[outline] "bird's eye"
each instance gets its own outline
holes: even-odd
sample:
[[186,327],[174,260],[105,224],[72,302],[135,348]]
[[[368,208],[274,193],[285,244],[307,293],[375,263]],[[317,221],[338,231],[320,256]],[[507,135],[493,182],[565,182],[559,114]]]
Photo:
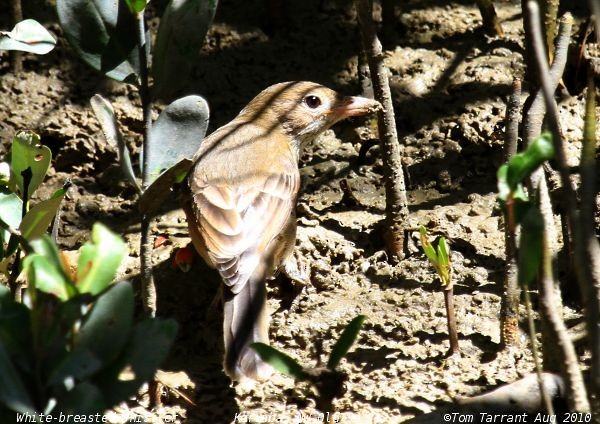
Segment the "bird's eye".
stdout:
[[309,95],[304,98],[305,105],[306,104],[309,108],[313,109],[318,108],[322,103],[320,98],[314,95]]

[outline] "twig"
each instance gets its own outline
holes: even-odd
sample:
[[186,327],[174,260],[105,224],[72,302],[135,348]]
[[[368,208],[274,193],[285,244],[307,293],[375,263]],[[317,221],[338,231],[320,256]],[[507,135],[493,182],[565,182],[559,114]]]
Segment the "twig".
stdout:
[[[21,0],[11,0],[11,12],[12,22],[13,26],[22,21],[23,19]],[[22,52],[14,50],[10,52],[11,68],[12,73],[19,73],[23,71],[22,58]]]
[[[535,95],[530,95],[524,107],[523,132],[523,137],[524,145],[528,146],[534,138],[538,136],[541,132],[546,109],[544,102],[544,95],[541,88],[535,91]],[[566,65],[568,53],[568,49],[572,27],[572,20],[562,18],[559,27],[559,32],[556,41],[556,45],[555,54],[549,72],[551,91],[554,92],[558,86]],[[526,32],[530,32],[529,25],[526,25]],[[537,69],[532,66],[532,70]],[[537,85],[537,81],[533,82]]]
[[556,35],[556,23],[558,14],[559,0],[546,0],[543,2],[544,14],[544,28],[545,32],[546,44],[550,61],[554,60],[553,59],[554,53],[554,42]]
[[589,6],[592,13],[595,18],[594,20],[596,32],[596,36],[597,38],[599,33],[600,35],[600,2],[597,0],[589,0]]
[[556,353],[560,367],[561,373],[564,377],[567,393],[578,393],[581,398],[574,407],[574,411],[582,412],[589,411],[589,404],[586,405],[587,399],[585,387],[582,375],[579,366],[578,358],[575,348],[562,317],[557,311],[556,305],[561,303],[556,298],[555,284],[553,272],[552,257],[549,253],[547,236],[544,232],[544,237],[542,253],[542,274],[540,280],[540,305],[542,309],[542,314],[545,318],[546,329],[550,334],[549,339],[553,340],[555,344],[551,347]]
[[[596,123],[597,119],[595,98],[596,94],[594,78],[590,72],[588,79],[585,120],[582,151],[580,164],[581,186],[581,204],[580,223],[588,256],[598,255],[598,245],[595,239],[595,219],[597,190],[596,186],[597,164],[595,159],[596,151]],[[599,362],[600,358],[596,356],[593,360],[592,369],[592,392],[595,387],[596,398],[592,400],[592,409],[597,420],[600,421],[600,375],[600,366]],[[588,320],[589,343],[594,346],[596,352],[600,351],[598,347],[600,334],[597,328],[598,324],[598,315],[594,321],[590,312]],[[598,310],[600,301],[600,289],[597,285],[599,279],[597,275],[598,269],[592,270],[596,275],[594,281],[596,285],[591,284],[592,280],[588,282],[590,303],[595,304],[592,308]],[[596,326],[596,332],[592,333],[592,326]]]
[[483,27],[486,33],[492,36],[502,37],[504,34],[502,27],[499,20],[492,0],[476,0],[476,2],[481,14],[483,23]]
[[545,408],[548,415],[552,416],[554,415],[553,406],[544,384],[541,364],[539,360],[539,351],[537,345],[536,334],[530,295],[528,290],[524,290],[525,300],[527,311],[529,335],[531,344],[535,368],[538,379],[538,385]]
[[[576,199],[567,162],[562,138],[559,127],[559,119],[558,108],[554,99],[550,73],[544,52],[539,7],[535,1],[529,1],[527,4],[535,56],[535,60],[549,118],[548,123],[553,136],[556,154],[556,159],[563,186],[563,190],[569,223],[573,234],[576,268],[586,307],[589,331],[591,340],[597,342],[592,344],[592,391],[600,392],[599,356],[600,352],[598,333],[600,329],[599,317],[600,271],[600,249],[595,238],[595,234],[582,235],[581,229],[576,219]],[[568,394],[571,409],[575,411],[586,412],[590,409],[585,392],[585,387],[576,387],[576,381],[571,381],[566,384],[572,389]],[[563,20],[567,21],[572,18],[568,14]],[[570,374],[564,376],[569,378]]]
[[356,0],[357,15],[365,51],[369,65],[375,98],[382,104],[383,110],[378,111],[378,124],[383,162],[386,197],[386,209],[387,231],[385,235],[387,250],[391,259],[396,260],[403,256],[404,246],[404,226],[408,213],[406,189],[400,155],[400,147],[397,136],[395,120],[387,69],[384,65],[382,47],[376,33],[372,18],[372,10],[369,0]]
[[[504,288],[501,301],[501,343],[502,347],[519,345],[519,301],[521,292],[518,282],[516,253],[517,237],[514,220],[513,202],[507,202],[507,222],[505,222],[505,254],[506,258]],[[520,107],[521,83],[520,79],[516,78],[513,81],[513,90],[509,99],[506,112],[506,126],[504,152],[504,162],[508,162],[517,151]]]
[[446,311],[448,331],[449,333],[450,347],[449,354],[455,354],[459,352],[458,336],[457,331],[455,312],[453,296],[453,284],[449,284],[448,286],[443,288]]
[[[148,60],[145,31],[144,16],[144,12],[137,13],[138,29],[138,35],[140,71],[140,80],[139,91],[143,112],[143,166],[142,187],[144,191],[149,185],[150,168],[149,165],[149,148],[148,144],[151,125],[151,111],[152,106],[149,87],[148,76]],[[141,224],[140,260],[142,287],[142,298],[144,309],[150,316],[155,317],[157,308],[156,299],[156,289],[153,277],[152,268],[152,240],[150,228],[150,218],[146,215],[142,215]]]
[[[547,236],[548,246],[553,257],[559,253],[558,239],[551,199],[549,192],[545,170],[541,167],[532,173],[529,179],[528,184],[530,191],[539,193],[540,212],[544,218],[544,231]],[[523,127],[523,137],[525,145],[529,145],[541,132],[546,109],[542,90],[539,89],[527,99]],[[556,45],[554,60],[550,69],[550,75],[553,92],[557,88],[565,67],[572,25],[571,21],[567,19],[561,19]],[[546,317],[542,314],[542,335],[544,354],[544,370],[559,371],[562,365],[555,348],[557,341],[550,338],[555,333],[547,330],[548,323]],[[557,279],[551,279],[555,284],[554,290],[555,308],[560,314],[562,310],[562,299]],[[567,252],[570,252],[569,231],[563,235]],[[561,227],[569,229],[569,225]],[[563,220],[568,219],[562,215]],[[529,28],[528,21],[525,25]]]
[[505,121],[505,134],[504,159],[505,163],[517,153],[520,110],[522,88],[522,84],[520,78],[513,78],[512,91],[507,106]]

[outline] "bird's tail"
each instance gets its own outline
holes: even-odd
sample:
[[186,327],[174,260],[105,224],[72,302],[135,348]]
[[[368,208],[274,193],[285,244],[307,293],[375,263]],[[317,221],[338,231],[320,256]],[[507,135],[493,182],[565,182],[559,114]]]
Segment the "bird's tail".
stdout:
[[268,324],[269,318],[266,305],[266,288],[263,280],[255,280],[251,278],[237,294],[233,294],[226,289],[224,295],[224,338],[225,350],[224,369],[226,374],[234,381],[250,378],[257,380],[265,380],[272,374],[272,368],[260,358],[258,354],[249,345],[256,342],[268,343]]

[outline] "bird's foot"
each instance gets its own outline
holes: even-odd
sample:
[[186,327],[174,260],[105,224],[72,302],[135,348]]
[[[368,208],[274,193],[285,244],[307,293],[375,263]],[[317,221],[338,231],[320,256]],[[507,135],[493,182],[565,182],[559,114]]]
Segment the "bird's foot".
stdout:
[[296,250],[294,250],[293,254],[289,255],[287,259],[284,262],[281,271],[292,283],[295,289],[299,292],[305,287],[310,284],[310,279],[311,269],[309,261]]

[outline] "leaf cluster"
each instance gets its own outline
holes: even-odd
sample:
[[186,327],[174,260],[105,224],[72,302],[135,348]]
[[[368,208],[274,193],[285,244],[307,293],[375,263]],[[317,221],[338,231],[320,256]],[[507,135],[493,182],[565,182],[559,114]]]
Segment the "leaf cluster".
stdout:
[[9,416],[10,412],[91,414],[101,412],[134,395],[142,384],[151,379],[159,365],[165,358],[174,339],[177,327],[175,321],[149,318],[134,324],[134,295],[131,283],[124,281],[113,284],[114,277],[126,251],[124,241],[100,224],[95,224],[92,230],[92,239],[80,249],[76,272],[72,272],[68,262],[47,235],[31,243],[34,251],[24,259],[24,266],[28,275],[28,298],[26,304],[14,302],[7,287],[0,286],[0,406],[0,417]]
[[432,265],[436,270],[442,284],[445,288],[452,288],[451,275],[451,264],[449,252],[449,248],[444,237],[440,237],[435,248],[432,243],[430,243],[427,237],[427,229],[423,226],[419,227],[421,245],[425,254]]
[[513,156],[509,162],[500,167],[497,174],[498,180],[498,198],[506,217],[507,224],[514,232],[519,225],[521,229],[518,256],[518,281],[522,286],[526,286],[535,278],[539,271],[542,255],[544,225],[542,216],[536,201],[531,199],[525,191],[523,185],[525,180],[546,161],[554,158],[554,148],[551,133],[543,133],[533,141],[526,150]]
[[[68,188],[68,184],[56,191],[47,199],[41,201],[30,207],[30,200],[33,194],[42,183],[49,169],[52,157],[50,149],[40,143],[40,137],[32,131],[19,131],[13,139],[10,151],[6,158],[7,162],[1,162],[0,166],[4,171],[4,177],[0,179],[0,222],[4,228],[0,228],[0,272],[6,273],[13,254],[17,251],[20,242],[33,240],[45,233],[57,212]],[[21,238],[9,233],[8,227],[19,231]]]

